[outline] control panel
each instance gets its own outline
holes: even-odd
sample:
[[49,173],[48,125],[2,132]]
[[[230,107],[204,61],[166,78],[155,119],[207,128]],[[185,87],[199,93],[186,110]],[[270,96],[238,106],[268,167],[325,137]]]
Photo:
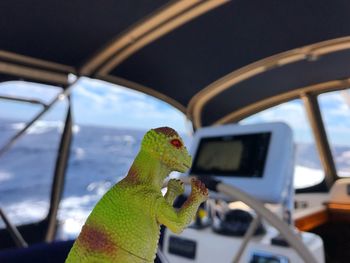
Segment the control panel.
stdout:
[[[210,227],[201,230],[189,228],[179,235],[175,235],[168,230],[165,231],[164,235],[163,252],[167,259],[172,263],[200,263],[213,262],[228,263],[232,261],[237,253],[242,241],[242,237],[234,237],[215,234]],[[253,237],[249,243],[239,262],[244,263],[304,263],[295,250],[287,246],[272,245],[271,241],[277,234],[274,228],[268,228],[265,234]],[[316,258],[318,263],[324,263],[324,255],[322,239],[317,235],[310,233],[302,233],[301,236],[304,243]]]

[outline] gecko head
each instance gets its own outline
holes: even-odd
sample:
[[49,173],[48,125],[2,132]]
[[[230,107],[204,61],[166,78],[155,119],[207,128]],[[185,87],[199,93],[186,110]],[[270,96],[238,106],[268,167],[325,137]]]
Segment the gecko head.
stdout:
[[189,169],[192,163],[192,159],[187,150],[182,139],[174,129],[167,127],[161,127],[159,128],[153,129],[147,132],[143,139],[142,143],[141,150],[146,151],[165,165],[172,171],[185,172]]

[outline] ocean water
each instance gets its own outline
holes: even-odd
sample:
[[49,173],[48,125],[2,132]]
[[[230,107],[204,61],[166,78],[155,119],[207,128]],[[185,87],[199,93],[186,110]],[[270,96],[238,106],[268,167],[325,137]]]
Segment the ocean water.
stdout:
[[[144,131],[87,126],[75,126],[64,190],[63,197],[59,211],[59,217],[61,224],[59,238],[67,238],[74,237],[80,230],[81,226],[94,205],[109,188],[124,177],[138,151]],[[39,122],[4,155],[0,159],[0,206],[6,213],[13,223],[18,224],[33,222],[44,218],[48,211],[50,192],[60,136],[62,129],[62,122]],[[25,124],[17,121],[0,120],[0,142],[1,146]]]
[[[58,214],[60,224],[57,239],[65,239],[74,238],[79,232],[89,213],[96,203],[109,188],[124,177],[139,149],[140,143],[145,131],[102,127],[86,126],[80,125],[73,128],[74,133],[67,172],[64,191]],[[0,159],[0,206],[6,213],[13,223],[20,224],[38,221],[42,219],[47,215],[50,196],[50,192],[60,136],[62,129],[62,122],[45,122],[41,121],[36,124],[4,155]],[[323,175],[314,145],[301,144],[297,146],[295,185],[299,187],[316,183],[322,181]],[[0,120],[0,147],[25,124],[17,121]],[[350,174],[348,170],[350,147],[335,148],[336,158],[339,167],[345,167],[342,171],[345,175]],[[190,138],[185,136],[186,145],[190,145]],[[0,228],[4,226],[0,219]]]

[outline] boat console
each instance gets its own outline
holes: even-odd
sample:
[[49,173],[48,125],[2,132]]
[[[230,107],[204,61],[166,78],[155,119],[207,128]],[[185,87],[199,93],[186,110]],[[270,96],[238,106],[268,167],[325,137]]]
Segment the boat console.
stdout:
[[[254,200],[254,204],[264,208],[268,206],[273,207],[273,213],[277,215],[292,235],[298,236],[301,246],[307,247],[315,262],[324,262],[323,242],[320,237],[312,233],[298,232],[294,228],[291,215],[293,211],[294,197],[293,181],[294,151],[292,133],[289,127],[282,123],[263,124],[242,126],[238,125],[231,125],[204,128],[197,131],[194,137],[191,151],[194,161],[191,169],[186,176],[195,176],[200,178],[204,181],[213,180],[222,184],[233,187],[238,192],[242,191],[242,195]],[[195,222],[180,235],[175,235],[166,229],[164,234],[163,253],[170,262],[251,262],[274,262],[278,263],[295,262],[304,262],[296,251],[280,234],[276,229],[267,224],[263,217],[260,209],[253,210],[238,200],[221,193],[212,193],[206,205],[201,207]]]

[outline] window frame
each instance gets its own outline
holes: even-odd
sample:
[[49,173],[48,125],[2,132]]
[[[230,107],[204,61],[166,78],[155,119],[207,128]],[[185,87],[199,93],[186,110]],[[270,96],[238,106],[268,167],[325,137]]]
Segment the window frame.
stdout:
[[[306,110],[314,138],[317,146],[320,139],[324,142],[323,146],[318,146],[318,153],[325,172],[325,179],[318,184],[308,187],[295,190],[300,193],[311,192],[321,192],[328,191],[332,183],[339,178],[336,171],[327,172],[323,164],[327,162],[330,166],[334,165],[334,160],[329,147],[329,140],[325,133],[324,121],[322,119],[318,102],[318,95],[331,91],[343,90],[349,88],[349,83],[342,81],[335,83],[331,81],[307,87],[278,95],[269,99],[252,104],[246,109],[242,109],[236,112],[229,118],[225,119],[225,123],[232,122],[237,122],[261,111],[288,101],[295,99],[302,99]],[[69,94],[71,88],[75,82],[63,89],[52,102],[48,104],[38,101],[32,100],[28,100],[18,97],[2,96],[0,99],[16,100],[21,102],[39,104],[43,106],[43,110],[36,116],[20,131],[15,135],[14,142],[34,123],[57,102],[62,95],[67,97],[68,106],[65,118],[64,129],[60,139],[59,154],[56,159],[54,175],[51,190],[49,209],[48,215],[43,221],[47,227],[45,233],[45,240],[49,242],[53,240],[56,234],[57,214],[59,205],[63,191],[67,164],[69,157],[70,147],[72,136],[72,129],[71,102]],[[1,157],[1,151],[4,149],[0,149],[0,159]],[[321,147],[325,148],[320,151]]]
[[[348,83],[346,87],[339,89],[334,89],[326,91],[327,92],[318,93],[317,96],[318,103],[319,103],[319,99],[318,96],[333,92],[338,92],[346,90],[350,91],[350,84]],[[330,154],[334,164],[335,174],[336,178],[335,180],[346,178],[338,175],[338,170],[336,166],[333,154],[330,146]],[[326,126],[326,125],[323,119],[322,119],[323,127],[324,128],[326,133],[327,133],[325,128]],[[330,138],[329,140],[330,135],[329,134],[327,138],[329,146],[331,145]],[[323,118],[322,115],[322,111],[320,105],[318,105],[321,116],[321,118]],[[350,78],[349,81],[350,83]]]
[[[63,116],[64,122],[63,131],[59,139],[59,145],[57,152],[54,171],[52,177],[52,185],[50,191],[50,197],[48,213],[45,218],[37,222],[33,222],[29,224],[21,225],[16,227],[26,229],[31,226],[44,228],[43,235],[38,237],[40,241],[52,242],[55,238],[57,227],[57,217],[58,209],[64,187],[64,182],[69,156],[73,132],[72,110],[71,99],[69,94],[70,88],[75,84],[73,83],[65,89],[56,85],[57,88],[61,88],[60,92],[56,95],[52,101],[48,104],[39,100],[29,99],[23,98],[19,96],[12,96],[2,95],[0,99],[33,104],[42,106],[42,110],[31,119],[25,126],[12,136],[4,146],[0,148],[0,157],[11,148],[16,141],[23,136],[28,129],[57,103],[64,96],[67,100],[67,109],[65,115]],[[2,232],[7,229],[0,229],[0,232]],[[40,82],[30,82],[35,84],[36,83],[41,84]],[[0,82],[0,84],[6,82],[7,81]]]

